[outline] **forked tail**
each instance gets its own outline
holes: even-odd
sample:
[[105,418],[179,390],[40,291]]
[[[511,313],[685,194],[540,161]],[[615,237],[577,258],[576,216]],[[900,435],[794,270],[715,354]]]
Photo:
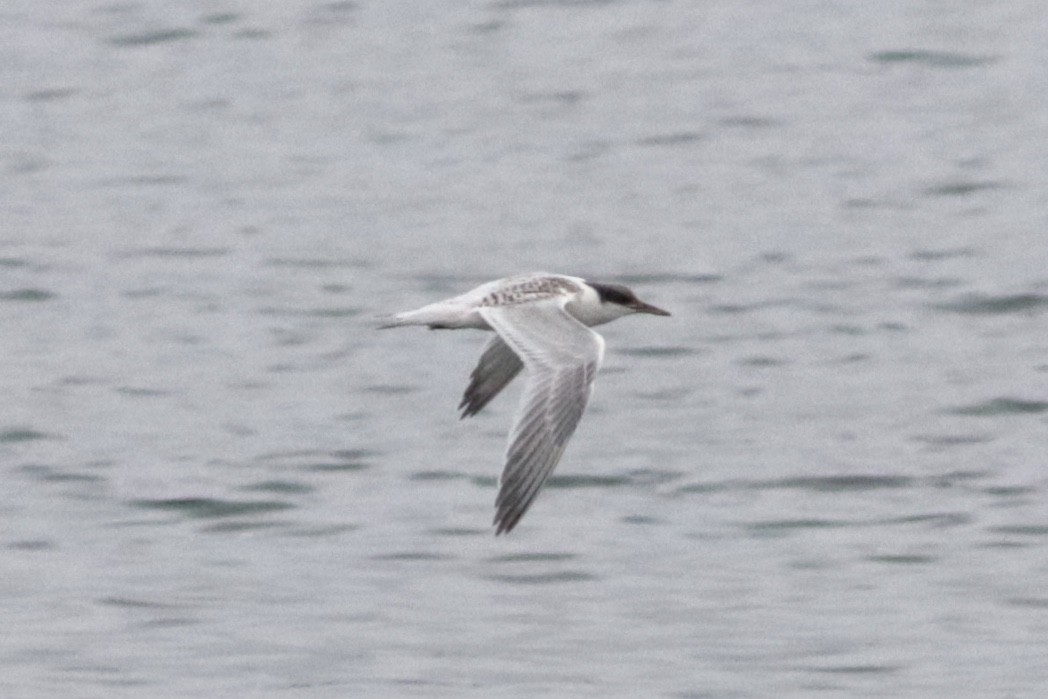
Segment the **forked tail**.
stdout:
[[443,315],[439,310],[428,307],[424,307],[419,309],[385,316],[378,317],[379,324],[377,329],[384,329],[408,326],[439,326],[444,319]]
[[378,316],[376,319],[379,324],[377,325],[376,329],[386,329],[405,326],[410,324],[399,318],[400,313],[393,315],[388,315]]

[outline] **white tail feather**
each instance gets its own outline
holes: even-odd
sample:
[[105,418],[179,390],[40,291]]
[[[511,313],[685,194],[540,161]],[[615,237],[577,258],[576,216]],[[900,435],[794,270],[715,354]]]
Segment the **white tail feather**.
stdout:
[[378,326],[378,329],[385,329],[397,327],[412,326],[424,326],[436,324],[440,324],[444,318],[444,314],[434,308],[427,306],[417,310],[398,313],[391,316],[386,316],[379,319],[382,324]]

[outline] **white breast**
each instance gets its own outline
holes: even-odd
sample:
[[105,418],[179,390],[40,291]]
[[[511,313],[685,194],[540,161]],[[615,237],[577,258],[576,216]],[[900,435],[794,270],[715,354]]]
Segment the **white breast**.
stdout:
[[569,313],[585,325],[591,327],[609,322],[629,313],[628,309],[616,304],[608,304],[602,303],[597,292],[587,284],[583,284],[581,292],[571,301],[567,304],[566,309]]

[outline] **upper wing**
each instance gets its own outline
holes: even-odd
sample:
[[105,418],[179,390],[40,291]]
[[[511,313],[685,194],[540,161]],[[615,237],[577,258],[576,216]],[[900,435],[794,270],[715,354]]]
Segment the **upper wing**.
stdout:
[[476,367],[472,372],[470,382],[459,405],[463,418],[475,415],[507,385],[523,369],[523,364],[517,355],[496,333],[487,343]]
[[518,356],[527,370],[527,380],[518,417],[510,435],[496,506],[497,534],[510,531],[528,509],[543,484],[558,462],[586,407],[594,379],[603,357],[604,342],[602,337],[579,322],[565,310],[566,297],[521,304],[481,308],[480,314]]

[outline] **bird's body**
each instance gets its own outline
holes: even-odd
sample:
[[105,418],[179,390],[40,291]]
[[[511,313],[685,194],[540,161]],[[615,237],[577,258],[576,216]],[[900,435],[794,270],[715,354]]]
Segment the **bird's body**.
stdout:
[[625,286],[588,282],[575,276],[535,273],[488,282],[464,294],[392,317],[382,328],[421,325],[436,329],[471,328],[496,331],[486,345],[461,402],[462,418],[476,414],[524,368],[528,373],[521,409],[510,436],[496,507],[496,534],[510,531],[524,514],[560,458],[585,409],[604,351],[604,339],[590,328],[632,313],[670,314],[642,302]]
[[484,308],[512,306],[550,299],[564,299],[567,312],[585,326],[590,327],[611,321],[630,312],[620,306],[601,304],[598,289],[577,277],[539,273],[501,279],[483,284],[464,294],[411,311],[395,315],[383,328],[411,325],[426,325],[433,329],[455,329],[470,328],[486,330],[493,329],[481,312]]

